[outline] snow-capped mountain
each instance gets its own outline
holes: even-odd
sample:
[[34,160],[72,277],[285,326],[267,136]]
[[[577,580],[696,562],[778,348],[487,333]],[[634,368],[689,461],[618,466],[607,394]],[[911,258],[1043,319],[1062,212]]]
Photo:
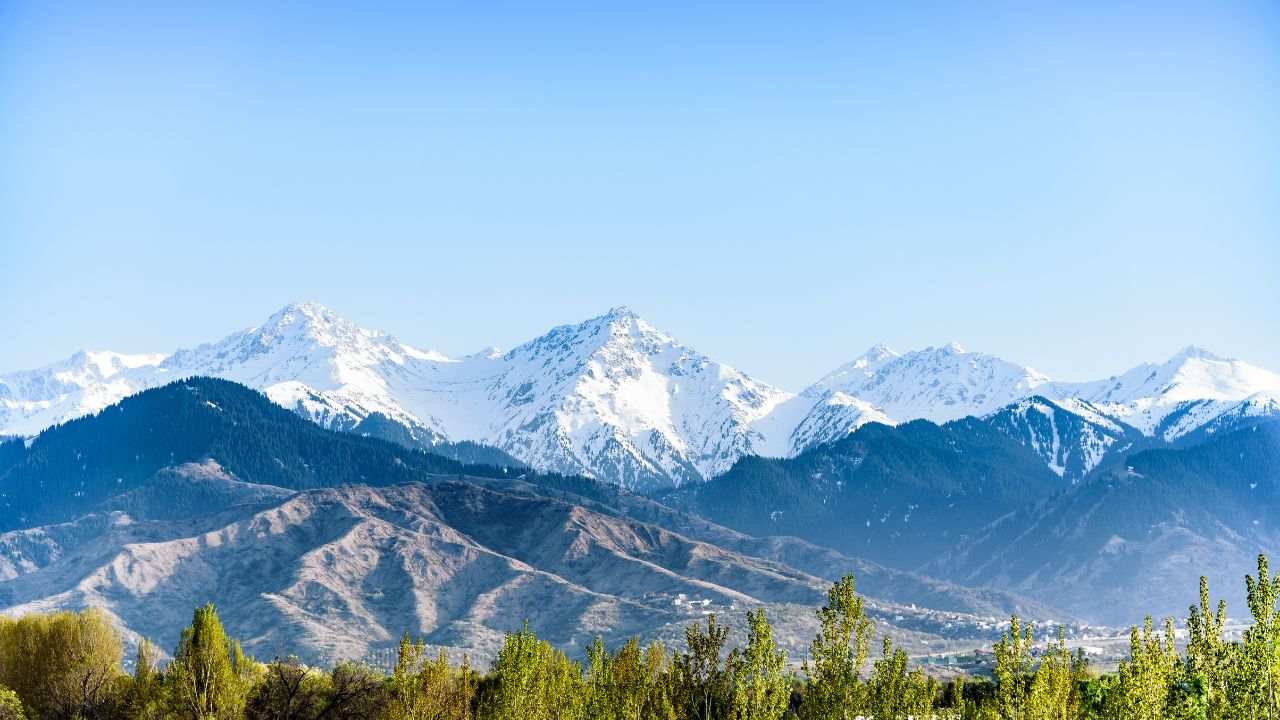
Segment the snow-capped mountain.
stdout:
[[691,350],[622,307],[577,325],[561,326],[504,354],[487,352],[456,359],[413,347],[388,334],[363,329],[316,304],[291,304],[270,317],[264,324],[205,345],[164,356],[127,356],[86,352],[43,370],[0,376],[1,427],[6,434],[32,435],[51,425],[98,410],[130,394],[183,377],[205,375],[237,381],[263,391],[272,400],[330,428],[350,429],[375,412],[440,440],[468,440],[493,445],[538,468],[608,478],[633,488],[683,482],[723,472],[738,458],[767,444],[751,425],[792,396]]
[[987,354],[967,351],[958,344],[952,343],[942,347],[932,347],[900,355],[881,345],[875,346],[861,357],[826,376],[805,392],[817,393],[835,390],[861,399],[879,408],[890,417],[900,421],[924,419],[939,423],[970,416],[983,416],[1031,394],[1050,379],[1035,370],[1017,365]]
[[505,353],[491,350],[456,358],[414,347],[388,334],[359,327],[316,303],[287,305],[260,325],[211,343],[165,355],[83,352],[43,369],[0,375],[0,435],[32,436],[55,424],[96,411],[141,390],[193,375],[222,377],[259,389],[276,402],[331,429],[363,431],[365,421],[384,418],[409,429],[416,442],[470,441],[496,447],[538,469],[588,475],[645,490],[721,474],[745,454],[790,457],[816,445],[838,440],[870,421],[889,425],[923,418],[938,423],[970,416],[981,417],[1032,448],[1060,475],[1076,479],[1142,435],[1170,441],[1226,430],[1255,418],[1280,414],[1280,375],[1191,348],[1161,365],[1143,365],[1120,376],[1093,383],[1059,383],[1034,370],[953,344],[900,354],[879,344],[796,395],[763,383],[682,344],[624,307],[574,325],[564,325]]
[[1100,464],[1108,454],[1126,452],[1147,438],[1169,442],[1231,429],[1251,421],[1280,414],[1280,375],[1237,360],[1222,359],[1198,348],[1187,348],[1161,365],[1144,364],[1109,380],[1080,383],[1054,382],[1042,373],[984,353],[970,352],[954,344],[901,354],[879,345],[810,386],[802,395],[823,395],[838,391],[866,402],[885,416],[876,420],[889,423],[923,419],[941,423],[969,416],[980,417],[1034,450],[1059,476],[1078,480]]
[[1033,396],[1013,403],[985,417],[986,421],[1000,431],[1028,446],[1060,477],[1077,480],[1085,476],[1102,462],[1108,455],[1128,451],[1143,442],[1143,436],[1135,429],[1110,419],[1085,402],[1076,400],[1053,401],[1041,396]]
[[1074,398],[1089,402],[1103,414],[1137,428],[1145,434],[1169,441],[1174,441],[1220,419],[1243,418],[1272,414],[1280,401],[1280,375],[1238,360],[1221,358],[1197,347],[1188,347],[1160,365],[1142,364],[1121,375],[1100,381],[1080,383],[1055,383],[1046,393],[1059,398]]
[[166,358],[161,354],[126,355],[112,352],[93,352],[81,351],[62,361],[40,369],[0,375],[0,435],[30,436],[38,433],[45,428],[72,418],[95,412],[138,390],[130,376],[132,371],[141,368],[153,368]]
[[422,417],[429,413],[450,438],[490,443],[538,468],[610,478],[630,487],[643,487],[666,481],[677,484],[723,472],[740,456],[755,452],[764,439],[750,427],[790,395],[692,350],[644,321],[627,308],[617,308],[578,325],[561,326],[504,354],[422,364],[424,383],[411,404]]

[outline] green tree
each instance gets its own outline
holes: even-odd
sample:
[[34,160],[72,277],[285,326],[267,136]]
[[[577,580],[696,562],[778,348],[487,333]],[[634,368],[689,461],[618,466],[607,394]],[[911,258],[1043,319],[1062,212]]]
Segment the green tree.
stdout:
[[526,623],[524,629],[507,635],[494,663],[492,675],[493,685],[483,704],[486,718],[494,720],[568,720],[584,716],[584,697],[586,693],[579,665],[530,632]]
[[191,626],[183,631],[166,675],[172,713],[188,720],[238,720],[243,712],[247,691],[245,676],[249,675],[248,660],[238,646],[228,638],[212,603],[195,609]]
[[[387,700],[382,676],[371,668],[359,663],[347,661],[336,664],[329,673],[328,681],[323,690],[321,707],[315,720],[364,720],[381,717],[387,704]],[[469,686],[474,692],[474,685],[468,677]],[[470,673],[464,662],[463,673]]]
[[1199,606],[1191,606],[1187,622],[1188,640],[1186,648],[1186,672],[1189,682],[1196,678],[1202,683],[1205,702],[1205,713],[1207,720],[1221,720],[1226,717],[1228,696],[1228,677],[1227,669],[1231,660],[1230,648],[1223,638],[1223,630],[1226,620],[1226,600],[1220,600],[1215,610],[1211,607],[1207,577],[1201,575],[1199,585]]
[[423,640],[412,641],[406,632],[400,643],[396,666],[389,680],[389,702],[387,713],[390,720],[464,720],[470,716],[475,687],[473,675],[465,659],[461,668],[452,667],[444,650],[440,649],[434,658],[429,660]]
[[317,714],[328,678],[322,673],[316,672],[301,663],[297,657],[291,656],[284,659],[278,658],[267,665],[263,679],[253,687],[247,702],[244,715],[247,720],[312,720]]
[[898,718],[924,718],[930,714],[937,694],[936,681],[928,677],[918,668],[908,670],[908,655],[902,648],[894,648],[890,639],[886,637],[883,641],[882,657],[874,662],[867,689],[866,709],[868,714],[877,719],[894,720]]
[[[645,717],[646,706],[651,704],[651,696],[658,682],[637,639],[632,638],[612,656],[605,648],[602,639],[598,636],[588,650],[586,714],[589,718],[605,720],[639,720]],[[660,658],[655,671],[661,672],[662,666]]]
[[740,653],[735,650],[729,664],[732,669],[733,699],[733,716],[739,720],[776,720],[782,716],[789,704],[791,692],[791,681],[785,670],[787,653],[778,649],[773,638],[772,628],[761,609],[747,612],[748,632],[748,646]]
[[1168,716],[1167,708],[1174,682],[1178,678],[1181,662],[1174,643],[1174,631],[1171,619],[1166,620],[1163,639],[1154,632],[1151,617],[1146,617],[1141,632],[1136,626],[1131,628],[1130,657],[1121,662],[1118,671],[1118,690],[1122,695],[1117,705],[1123,718],[1127,720],[1165,720]]
[[1277,600],[1280,596],[1280,576],[1273,578],[1269,575],[1268,561],[1266,555],[1259,555],[1257,562],[1257,576],[1246,576],[1247,603],[1254,623],[1245,631],[1243,639],[1244,662],[1252,682],[1251,699],[1268,720],[1276,720],[1279,710],[1278,703],[1280,676],[1280,615],[1277,611]]
[[132,681],[129,685],[124,702],[125,712],[131,720],[158,720],[163,717],[163,677],[156,667],[156,650],[148,640],[144,639],[139,642]]
[[59,720],[96,716],[115,703],[123,649],[120,637],[105,614],[94,608],[77,613],[61,612],[44,615],[34,614],[0,624],[0,683],[12,689],[22,701],[29,716]]
[[679,701],[680,697],[680,687],[678,673],[671,655],[662,643],[655,641],[645,648],[643,659],[643,669],[647,682],[647,693],[642,715],[645,720],[677,720],[684,717]]
[[681,697],[688,717],[700,720],[711,720],[724,717],[728,713],[732,700],[728,675],[722,665],[722,656],[729,629],[719,624],[715,615],[707,615],[705,633],[699,624],[695,623],[686,629],[686,651],[677,657],[676,670],[681,686]]
[[1076,690],[1078,674],[1077,661],[1068,650],[1065,639],[1065,629],[1059,626],[1056,641],[1050,644],[1032,678],[1027,703],[1027,720],[1069,720],[1079,715],[1080,705]]
[[26,717],[21,699],[18,697],[17,693],[8,688],[0,687],[0,720],[25,720]]
[[1015,615],[1010,618],[1010,626],[994,647],[995,668],[993,673],[997,684],[997,709],[1001,717],[1007,720],[1023,720],[1026,716],[1028,681],[1031,663],[1030,650],[1033,640],[1031,626],[1022,627],[1019,617]]
[[871,622],[865,614],[863,598],[856,593],[855,581],[853,575],[845,575],[830,588],[826,604],[817,612],[820,628],[811,646],[811,658],[804,666],[805,674],[809,677],[799,715],[806,720],[840,720],[853,717],[862,705],[861,674],[867,658],[872,630]]

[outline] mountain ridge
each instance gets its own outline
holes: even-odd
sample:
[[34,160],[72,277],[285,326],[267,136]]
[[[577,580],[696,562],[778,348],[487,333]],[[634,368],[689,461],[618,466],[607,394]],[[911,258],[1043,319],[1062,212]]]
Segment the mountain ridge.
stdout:
[[[1097,443],[1134,434],[1182,443],[1280,414],[1280,374],[1190,347],[1162,364],[1145,364],[1106,380],[1082,383],[1057,382],[1032,369],[954,344],[901,353],[879,344],[795,394],[764,383],[688,347],[622,305],[581,323],[561,325],[506,352],[488,350],[456,358],[414,347],[385,332],[364,329],[316,303],[294,303],[272,314],[264,323],[213,342],[167,354],[80,353],[42,369],[0,375],[0,434],[31,436],[52,425],[97,410],[129,394],[185,376],[218,376],[255,387],[279,404],[333,430],[378,426],[385,437],[430,450],[447,442],[486,445],[536,469],[602,478],[634,489],[655,490],[712,478],[746,455],[793,457],[816,445],[836,441],[872,421],[890,425],[922,418],[936,422],[996,415],[1033,396],[1076,418],[1061,424],[1090,428],[1073,449],[1047,442],[1025,423],[1006,424],[1024,442],[1042,447],[1045,464],[1076,481],[1100,462]],[[459,457],[486,457],[474,448]]]

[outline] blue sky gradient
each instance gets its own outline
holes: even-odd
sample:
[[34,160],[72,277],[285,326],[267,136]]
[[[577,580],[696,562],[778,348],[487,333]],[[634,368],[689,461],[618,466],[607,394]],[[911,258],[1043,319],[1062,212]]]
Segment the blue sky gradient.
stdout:
[[878,341],[903,349],[955,340],[1070,380],[1105,375],[1192,343],[1280,370],[1280,7],[1273,3],[980,3],[776,3],[580,3],[235,4],[212,7],[0,2],[0,371],[43,365],[80,348],[169,351],[254,324],[290,299],[316,299],[352,319],[452,355],[519,341],[625,303],[683,341],[766,380],[795,390]]

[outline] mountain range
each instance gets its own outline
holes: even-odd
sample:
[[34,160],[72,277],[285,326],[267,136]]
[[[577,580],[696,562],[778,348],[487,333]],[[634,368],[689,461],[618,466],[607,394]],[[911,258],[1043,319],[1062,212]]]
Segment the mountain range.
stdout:
[[557,646],[579,653],[596,634],[613,644],[633,635],[674,640],[689,623],[712,611],[740,630],[744,610],[767,606],[780,642],[799,658],[814,631],[812,610],[833,578],[853,570],[879,627],[919,654],[969,650],[989,643],[998,631],[997,617],[1014,611],[1045,620],[1065,616],[1043,604],[996,590],[975,590],[855,558],[793,538],[748,536],[609,484],[581,478],[460,463],[382,440],[320,428],[236,382],[197,377],[141,392],[103,410],[48,430],[33,440],[0,443],[0,477],[6,532],[0,533],[0,604],[8,614],[90,606],[106,610],[133,640],[144,636],[171,648],[191,606],[214,600],[231,632],[262,658],[293,651],[312,661],[378,656],[406,630],[437,646],[488,658],[506,633],[527,620]]
[[262,390],[270,399],[328,428],[375,435],[471,461],[528,465],[539,470],[598,478],[640,491],[657,491],[719,476],[745,456],[790,457],[849,435],[869,422],[891,425],[921,419],[941,423],[968,417],[989,418],[998,429],[1027,446],[1059,477],[1078,481],[1110,457],[1147,445],[1185,444],[1280,414],[1280,374],[1190,347],[1161,364],[1145,364],[1102,381],[1059,383],[1032,369],[952,344],[901,354],[879,345],[797,393],[783,391],[691,349],[623,307],[575,325],[564,325],[506,352],[490,350],[458,358],[412,346],[386,333],[364,329],[315,303],[288,305],[259,325],[204,345],[167,354],[80,353],[45,368],[0,375],[0,434],[30,437],[51,426],[99,410],[132,393],[192,375],[222,377]]

